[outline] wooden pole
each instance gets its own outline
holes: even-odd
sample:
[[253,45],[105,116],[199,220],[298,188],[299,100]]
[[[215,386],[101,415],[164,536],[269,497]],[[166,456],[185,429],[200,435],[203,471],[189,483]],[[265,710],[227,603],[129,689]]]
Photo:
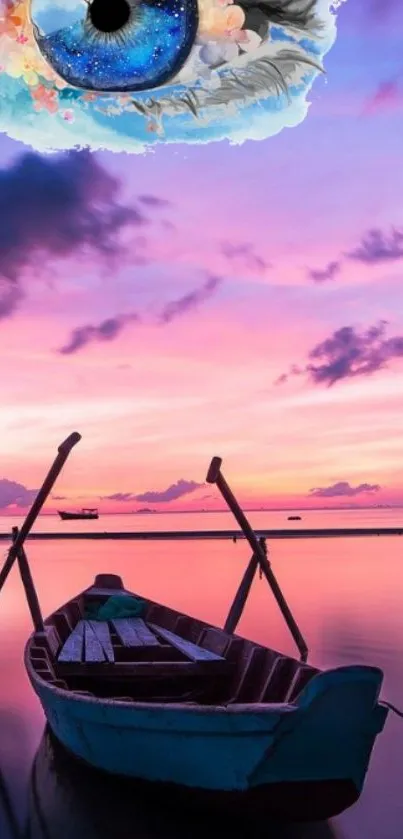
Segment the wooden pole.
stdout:
[[30,530],[32,527],[46,500],[73,447],[80,441],[81,435],[74,431],[58,448],[58,453],[51,468],[48,473],[30,509],[14,543],[9,550],[7,558],[0,573],[0,592],[1,590]]
[[215,483],[242,530],[251,547],[257,559],[261,569],[269,584],[301,655],[302,661],[307,661],[308,647],[290,610],[272,569],[263,549],[231,490],[225,480],[221,472],[222,458],[214,457],[211,462],[206,479],[207,483]]
[[[224,631],[230,634],[234,633],[242,615],[256,572],[259,566],[258,559],[254,553],[247,567],[230,609],[224,627]],[[259,541],[266,554],[266,545],[265,541],[262,537]]]
[[[36,632],[43,632],[45,628],[38,598],[25,550],[22,546],[17,554],[17,559],[24,588],[34,627]],[[17,540],[19,531],[17,527],[13,527],[12,532],[13,544]]]

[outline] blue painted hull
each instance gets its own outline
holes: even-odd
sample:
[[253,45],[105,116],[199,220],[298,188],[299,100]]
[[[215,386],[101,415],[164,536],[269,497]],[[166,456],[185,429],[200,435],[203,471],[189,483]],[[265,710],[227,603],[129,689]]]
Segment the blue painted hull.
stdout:
[[376,668],[359,666],[343,667],[321,673],[310,682],[293,704],[267,704],[212,706],[185,704],[130,703],[109,699],[100,699],[68,692],[46,682],[33,670],[27,652],[26,665],[32,685],[40,700],[51,729],[59,741],[77,757],[96,768],[112,774],[204,791],[241,794],[283,785],[319,785],[323,782],[346,782],[356,793],[349,802],[329,806],[329,812],[320,814],[320,818],[329,817],[349,805],[361,792],[376,737],[384,725],[388,710],[377,702],[383,673]]

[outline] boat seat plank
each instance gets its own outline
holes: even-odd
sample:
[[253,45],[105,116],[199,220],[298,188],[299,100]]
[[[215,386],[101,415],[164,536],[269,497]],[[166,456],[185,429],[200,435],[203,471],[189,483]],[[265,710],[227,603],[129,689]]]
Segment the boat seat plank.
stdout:
[[169,643],[193,661],[195,662],[208,661],[224,661],[224,658],[185,639],[166,629],[154,624],[151,624],[152,629],[156,632]]
[[91,626],[90,621],[85,621],[84,626],[84,662],[102,662],[106,660],[106,656],[99,640]]
[[101,644],[91,626],[89,622],[85,620],[84,629],[84,658],[85,662],[102,662],[107,659]]
[[65,642],[59,654],[58,659],[59,662],[80,662],[82,659],[84,632],[84,621],[80,620]]
[[177,662],[116,662],[112,664],[108,662],[83,662],[65,661],[61,663],[59,669],[60,677],[69,676],[101,678],[107,680],[111,680],[140,678],[155,679],[166,678],[170,679],[200,677],[224,676],[232,671],[233,665],[223,659],[216,661],[201,661],[195,662],[191,661]]
[[109,627],[107,622],[95,621],[88,621],[88,622],[97,638],[105,654],[107,661],[114,662],[115,658]]
[[153,633],[141,618],[121,618],[117,619],[113,619],[112,623],[123,645],[127,647],[146,646],[159,646],[159,642]]

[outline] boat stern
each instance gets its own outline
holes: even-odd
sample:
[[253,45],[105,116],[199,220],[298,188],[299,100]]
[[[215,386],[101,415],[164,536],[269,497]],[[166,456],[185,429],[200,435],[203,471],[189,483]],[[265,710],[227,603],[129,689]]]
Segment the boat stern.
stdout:
[[276,731],[276,737],[250,775],[249,782],[252,787],[272,782],[343,780],[351,782],[357,791],[357,798],[362,789],[377,735],[383,730],[389,710],[378,701],[384,673],[378,668],[358,665],[337,668],[317,675],[306,687],[296,700],[297,712],[282,719]]

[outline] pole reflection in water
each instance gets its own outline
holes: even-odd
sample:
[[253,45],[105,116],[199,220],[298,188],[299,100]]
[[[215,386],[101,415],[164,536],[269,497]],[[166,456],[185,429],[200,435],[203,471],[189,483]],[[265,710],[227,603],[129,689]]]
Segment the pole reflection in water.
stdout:
[[296,825],[275,823],[260,819],[255,823],[232,818],[228,811],[208,815],[186,808],[186,800],[180,805],[171,803],[168,795],[156,794],[152,785],[103,775],[79,763],[65,752],[46,727],[32,764],[26,798],[27,810],[21,818],[21,806],[16,805],[10,794],[4,772],[0,770],[0,817],[1,839],[175,839],[205,839],[222,839],[230,836],[239,839],[343,839],[342,834],[328,823]]

